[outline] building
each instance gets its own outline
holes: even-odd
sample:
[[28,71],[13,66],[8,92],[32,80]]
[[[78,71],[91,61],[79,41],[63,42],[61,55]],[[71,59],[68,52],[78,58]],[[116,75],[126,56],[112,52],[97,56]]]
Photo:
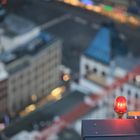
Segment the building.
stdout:
[[0,36],[1,34],[0,41],[0,52],[1,52],[14,49],[16,47],[22,45],[36,37],[40,33],[40,29],[32,22],[21,17],[14,15],[11,14],[11,15],[6,16],[6,17],[3,23],[1,24],[0,29]]
[[8,82],[7,84],[8,80],[7,82],[8,77],[8,73],[4,70],[4,66],[3,63],[0,63],[0,112],[4,112],[7,111],[7,106],[6,108],[7,100],[7,95],[8,93],[7,86]]
[[[80,85],[90,92],[91,93],[100,93],[100,91],[102,91],[104,87],[111,84],[116,78],[122,77],[124,76],[136,66],[140,64],[140,58],[139,56],[135,56],[134,57],[133,52],[129,53],[129,48],[125,45],[125,41],[124,41],[119,37],[119,33],[115,28],[104,26],[98,31],[98,32],[96,36],[91,43],[91,44],[85,51],[82,55],[81,57],[80,68]],[[132,80],[134,81],[130,81],[121,87],[121,88],[114,91],[111,96],[106,98],[103,102],[107,103],[110,107],[110,109],[108,106],[108,111],[106,112],[108,116],[106,117],[112,117],[114,116],[113,107],[114,101],[116,97],[117,96],[121,95],[125,96],[128,100],[128,110],[138,110],[140,106],[139,102],[140,96],[140,83],[135,79]]]
[[[61,63],[61,49],[62,45],[61,40],[57,39],[51,35],[45,32],[40,32],[35,26],[34,28],[30,25],[28,25],[32,28],[27,27],[23,24],[22,24],[24,20],[27,22],[29,22],[24,19],[22,19],[12,15],[10,22],[8,22],[12,24],[8,31],[6,26],[4,32],[1,36],[2,41],[1,45],[0,62],[1,62],[0,69],[0,80],[1,84],[0,88],[2,91],[0,97],[0,104],[2,104],[0,111],[5,112],[9,112],[7,113],[13,114],[18,111],[19,111],[29,104],[33,103],[33,102],[38,100],[50,93],[51,90],[58,86],[60,77],[59,76],[59,66]],[[14,34],[16,32],[20,32],[22,34]],[[23,31],[17,31],[18,28]],[[17,25],[13,25],[15,21]],[[24,30],[25,27],[28,30]],[[9,34],[12,32],[13,34]]]

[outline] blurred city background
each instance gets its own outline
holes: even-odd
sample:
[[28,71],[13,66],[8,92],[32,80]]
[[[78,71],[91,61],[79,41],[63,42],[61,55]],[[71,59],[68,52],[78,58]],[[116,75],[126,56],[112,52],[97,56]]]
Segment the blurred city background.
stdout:
[[[113,119],[117,117],[114,111],[114,101],[116,97],[122,95],[126,97],[128,106],[128,111],[136,111],[140,110],[140,0],[0,0],[0,140],[81,140],[81,120],[86,119]],[[127,113],[124,118],[128,117]]]

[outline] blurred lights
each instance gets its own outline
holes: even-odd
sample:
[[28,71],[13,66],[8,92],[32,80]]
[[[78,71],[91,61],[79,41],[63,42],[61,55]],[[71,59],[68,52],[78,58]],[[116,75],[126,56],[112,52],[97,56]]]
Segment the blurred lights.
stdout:
[[114,105],[114,109],[117,114],[118,114],[119,118],[122,118],[123,114],[127,112],[127,102],[125,97],[121,96],[117,97],[117,98]]
[[55,97],[58,97],[65,91],[65,87],[63,86],[61,87],[59,87],[55,89],[51,92],[51,95]]
[[106,11],[110,12],[114,9],[110,6],[106,5],[102,8]]
[[81,0],[81,2],[87,5],[93,5],[94,4],[92,0]]
[[35,110],[36,108],[37,107],[33,104],[32,104],[27,107],[25,109],[26,112],[29,113]]
[[102,12],[101,11],[101,7],[97,6],[96,7],[95,5],[93,10],[98,13]]
[[96,12],[109,17],[122,23],[126,23],[134,26],[140,26],[140,19],[137,17],[135,17],[131,15],[131,16],[126,13],[126,9],[124,9],[120,7],[113,7],[109,5],[101,5],[95,6],[93,2],[90,0],[64,0],[64,2],[72,5],[82,7],[87,9],[88,10]]
[[68,80],[69,82],[70,78],[69,74],[64,74],[63,77],[63,81],[67,82]]
[[130,15],[129,19],[128,19],[131,24],[138,25],[140,24],[139,22],[135,17],[131,16]]
[[31,97],[31,99],[33,102],[37,101],[37,97],[34,93]]
[[[58,100],[62,98],[62,95],[65,91],[65,87],[63,86],[59,87],[58,87],[53,90],[52,91],[50,94],[35,104],[32,104],[28,106],[22,111],[19,113],[21,117],[25,116],[34,111],[39,107],[40,107],[46,104],[47,102],[52,101]],[[31,97],[33,100],[37,99],[37,96],[36,95],[32,95]]]

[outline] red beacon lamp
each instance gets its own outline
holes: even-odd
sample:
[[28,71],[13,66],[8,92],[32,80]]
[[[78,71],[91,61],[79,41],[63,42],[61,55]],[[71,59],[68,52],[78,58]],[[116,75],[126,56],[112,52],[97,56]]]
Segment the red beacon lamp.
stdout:
[[121,96],[117,97],[114,105],[114,109],[118,116],[118,118],[122,119],[124,114],[127,112],[127,102],[125,97],[124,96]]

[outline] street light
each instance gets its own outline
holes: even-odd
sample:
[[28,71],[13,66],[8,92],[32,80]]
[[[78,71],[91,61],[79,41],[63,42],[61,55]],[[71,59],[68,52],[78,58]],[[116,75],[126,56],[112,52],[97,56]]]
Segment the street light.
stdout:
[[114,105],[114,109],[118,116],[118,118],[122,119],[123,115],[127,112],[127,102],[125,97],[124,96],[121,96],[117,97]]

